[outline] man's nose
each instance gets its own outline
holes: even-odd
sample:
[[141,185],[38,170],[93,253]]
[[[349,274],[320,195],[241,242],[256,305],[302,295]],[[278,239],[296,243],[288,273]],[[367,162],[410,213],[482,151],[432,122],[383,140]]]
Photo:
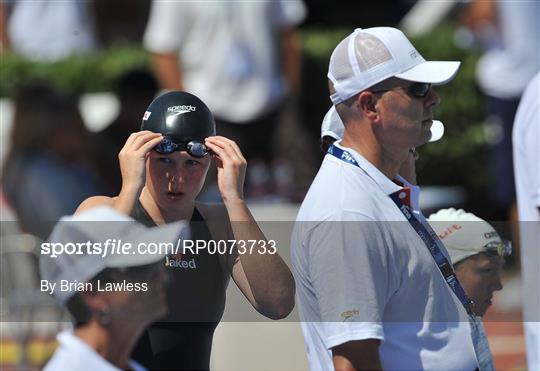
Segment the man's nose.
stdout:
[[493,291],[498,291],[502,290],[503,286],[500,276],[497,276],[493,285]]
[[440,104],[440,97],[433,87],[431,87],[425,99],[425,103],[426,107],[429,107],[434,106]]

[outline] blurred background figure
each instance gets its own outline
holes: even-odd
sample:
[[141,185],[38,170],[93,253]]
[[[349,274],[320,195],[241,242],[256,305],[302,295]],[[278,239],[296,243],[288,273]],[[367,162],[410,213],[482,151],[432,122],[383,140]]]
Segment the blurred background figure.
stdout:
[[115,83],[114,92],[120,103],[120,111],[117,117],[111,124],[101,131],[96,134],[95,147],[94,151],[96,158],[96,165],[106,191],[105,195],[110,196],[114,196],[120,194],[121,182],[120,169],[118,159],[118,154],[122,148],[130,134],[140,130],[141,123],[145,108],[154,98],[158,90],[157,82],[151,73],[144,69],[134,69],[126,72],[119,77]]
[[481,91],[486,95],[486,131],[490,152],[489,164],[491,172],[491,180],[496,186],[489,188],[494,210],[493,220],[515,219],[515,193],[512,157],[512,127],[519,100],[527,84],[540,68],[540,2],[536,1],[475,1],[474,7],[486,9],[481,14],[492,14],[492,20],[480,18],[478,23],[471,25],[479,40],[487,50],[479,60],[476,67],[476,79]]
[[[129,359],[132,349],[146,326],[167,312],[164,287],[166,276],[163,258],[166,254],[110,254],[103,256],[83,250],[82,254],[40,255],[41,278],[47,283],[48,290],[62,306],[67,308],[73,319],[74,330],[65,330],[58,335],[59,346],[44,369],[48,371],[65,370],[144,370],[142,366]],[[99,207],[77,215],[62,218],[53,230],[49,241],[57,244],[78,243],[103,244],[111,237],[137,245],[143,241],[175,242],[187,229],[187,224],[183,222],[172,224],[162,228],[148,228],[109,207]],[[125,289],[106,289],[114,285],[125,285]],[[131,290],[127,288],[126,282],[133,286]]]
[[92,165],[90,135],[85,128],[77,106],[77,97],[56,91],[47,85],[36,83],[21,88],[14,98],[15,110],[10,146],[2,174],[3,190],[8,203],[15,212],[22,230],[44,239],[50,233],[52,225],[62,216],[73,213],[79,204],[85,199],[100,192],[100,187]]
[[[471,325],[480,327],[480,331],[485,334],[485,330],[481,318],[492,304],[493,294],[503,288],[501,281],[501,272],[505,261],[505,257],[510,255],[512,250],[510,241],[503,241],[493,227],[482,219],[461,209],[448,208],[440,210],[436,213],[431,215],[428,220],[446,248],[459,281],[466,293],[473,303],[473,309],[476,319]],[[493,369],[493,359],[486,336],[472,340],[479,342],[478,349],[480,350],[477,356]]]
[[523,287],[523,309],[528,365],[530,370],[540,370],[540,273],[539,269],[540,263],[540,156],[540,72],[538,72],[529,84],[521,100],[514,123],[513,134],[513,152],[520,236],[522,277]]
[[[212,2],[171,2],[153,1],[143,45],[153,54],[153,65],[162,89],[188,91],[198,96],[208,104],[216,119],[217,133],[236,141],[250,164],[247,175],[246,194],[252,197],[264,196],[273,191],[271,170],[272,160],[276,161],[274,169],[280,176],[274,182],[287,182],[290,172],[277,156],[274,149],[277,143],[276,132],[285,110],[293,103],[300,89],[301,69],[301,51],[299,37],[295,29],[305,18],[306,10],[301,0],[281,0],[248,2],[236,1]],[[283,183],[280,188],[282,193],[289,193]],[[297,125],[293,120],[287,125]]]
[[17,0],[7,0],[0,3],[0,22],[2,29],[2,50],[10,49],[28,59],[51,62],[56,61],[74,54],[94,51],[96,47],[92,1],[82,0],[59,1],[37,0],[33,1]]
[[86,0],[92,2],[95,16],[95,27],[100,46],[113,46],[124,45],[129,43],[136,44],[140,44],[144,31],[150,8],[151,0],[139,0],[135,1],[129,0],[117,0],[113,1],[107,0]]

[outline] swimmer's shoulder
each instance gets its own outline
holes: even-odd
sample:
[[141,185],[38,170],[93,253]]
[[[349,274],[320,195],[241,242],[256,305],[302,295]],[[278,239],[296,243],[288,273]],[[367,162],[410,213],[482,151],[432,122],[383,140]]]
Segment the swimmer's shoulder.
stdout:
[[75,214],[77,214],[92,208],[100,206],[114,206],[114,203],[117,197],[99,196],[92,196],[83,201],[78,207],[75,212]]

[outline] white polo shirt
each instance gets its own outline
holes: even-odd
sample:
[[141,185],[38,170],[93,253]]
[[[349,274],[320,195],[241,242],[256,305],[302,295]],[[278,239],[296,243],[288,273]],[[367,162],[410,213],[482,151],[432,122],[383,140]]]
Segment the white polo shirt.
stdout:
[[[43,370],[48,371],[71,370],[69,371],[120,371],[121,369],[112,364],[99,354],[85,342],[79,338],[70,330],[66,330],[57,335],[59,346]],[[129,364],[130,369],[137,371],[146,371],[145,367],[130,359]]]
[[13,0],[6,1],[12,4],[13,8],[7,22],[7,31],[13,51],[31,60],[47,62],[54,62],[74,54],[89,53],[96,49],[96,41],[91,17],[89,13],[90,5],[87,1],[82,0],[62,1],[53,1],[39,0],[35,1]]
[[280,62],[279,38],[282,31],[296,26],[305,19],[306,9],[302,0],[272,0],[270,1],[153,1],[143,41],[145,48],[153,53],[179,53],[182,81],[185,89],[201,98],[217,118],[237,123],[243,123],[258,118],[275,107],[285,95],[288,89]]
[[353,340],[380,339],[379,355],[384,369],[408,369],[473,370],[477,367],[467,314],[459,300],[450,290],[427,248],[388,195],[401,190],[405,196],[404,201],[417,210],[418,188],[405,189],[390,180],[374,166],[353,150],[347,149],[358,163],[358,168],[331,155],[327,155],[300,209],[292,239],[292,264],[297,287],[299,309],[310,369],[315,370],[333,370],[331,348]]

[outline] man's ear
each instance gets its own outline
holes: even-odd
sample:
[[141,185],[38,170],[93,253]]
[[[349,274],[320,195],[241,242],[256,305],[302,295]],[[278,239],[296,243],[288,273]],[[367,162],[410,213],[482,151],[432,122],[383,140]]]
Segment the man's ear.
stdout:
[[377,110],[376,105],[377,100],[373,93],[368,91],[363,91],[365,92],[360,93],[357,98],[355,104],[357,107],[357,109],[363,114],[361,115],[373,121],[375,121],[379,118],[379,114]]

